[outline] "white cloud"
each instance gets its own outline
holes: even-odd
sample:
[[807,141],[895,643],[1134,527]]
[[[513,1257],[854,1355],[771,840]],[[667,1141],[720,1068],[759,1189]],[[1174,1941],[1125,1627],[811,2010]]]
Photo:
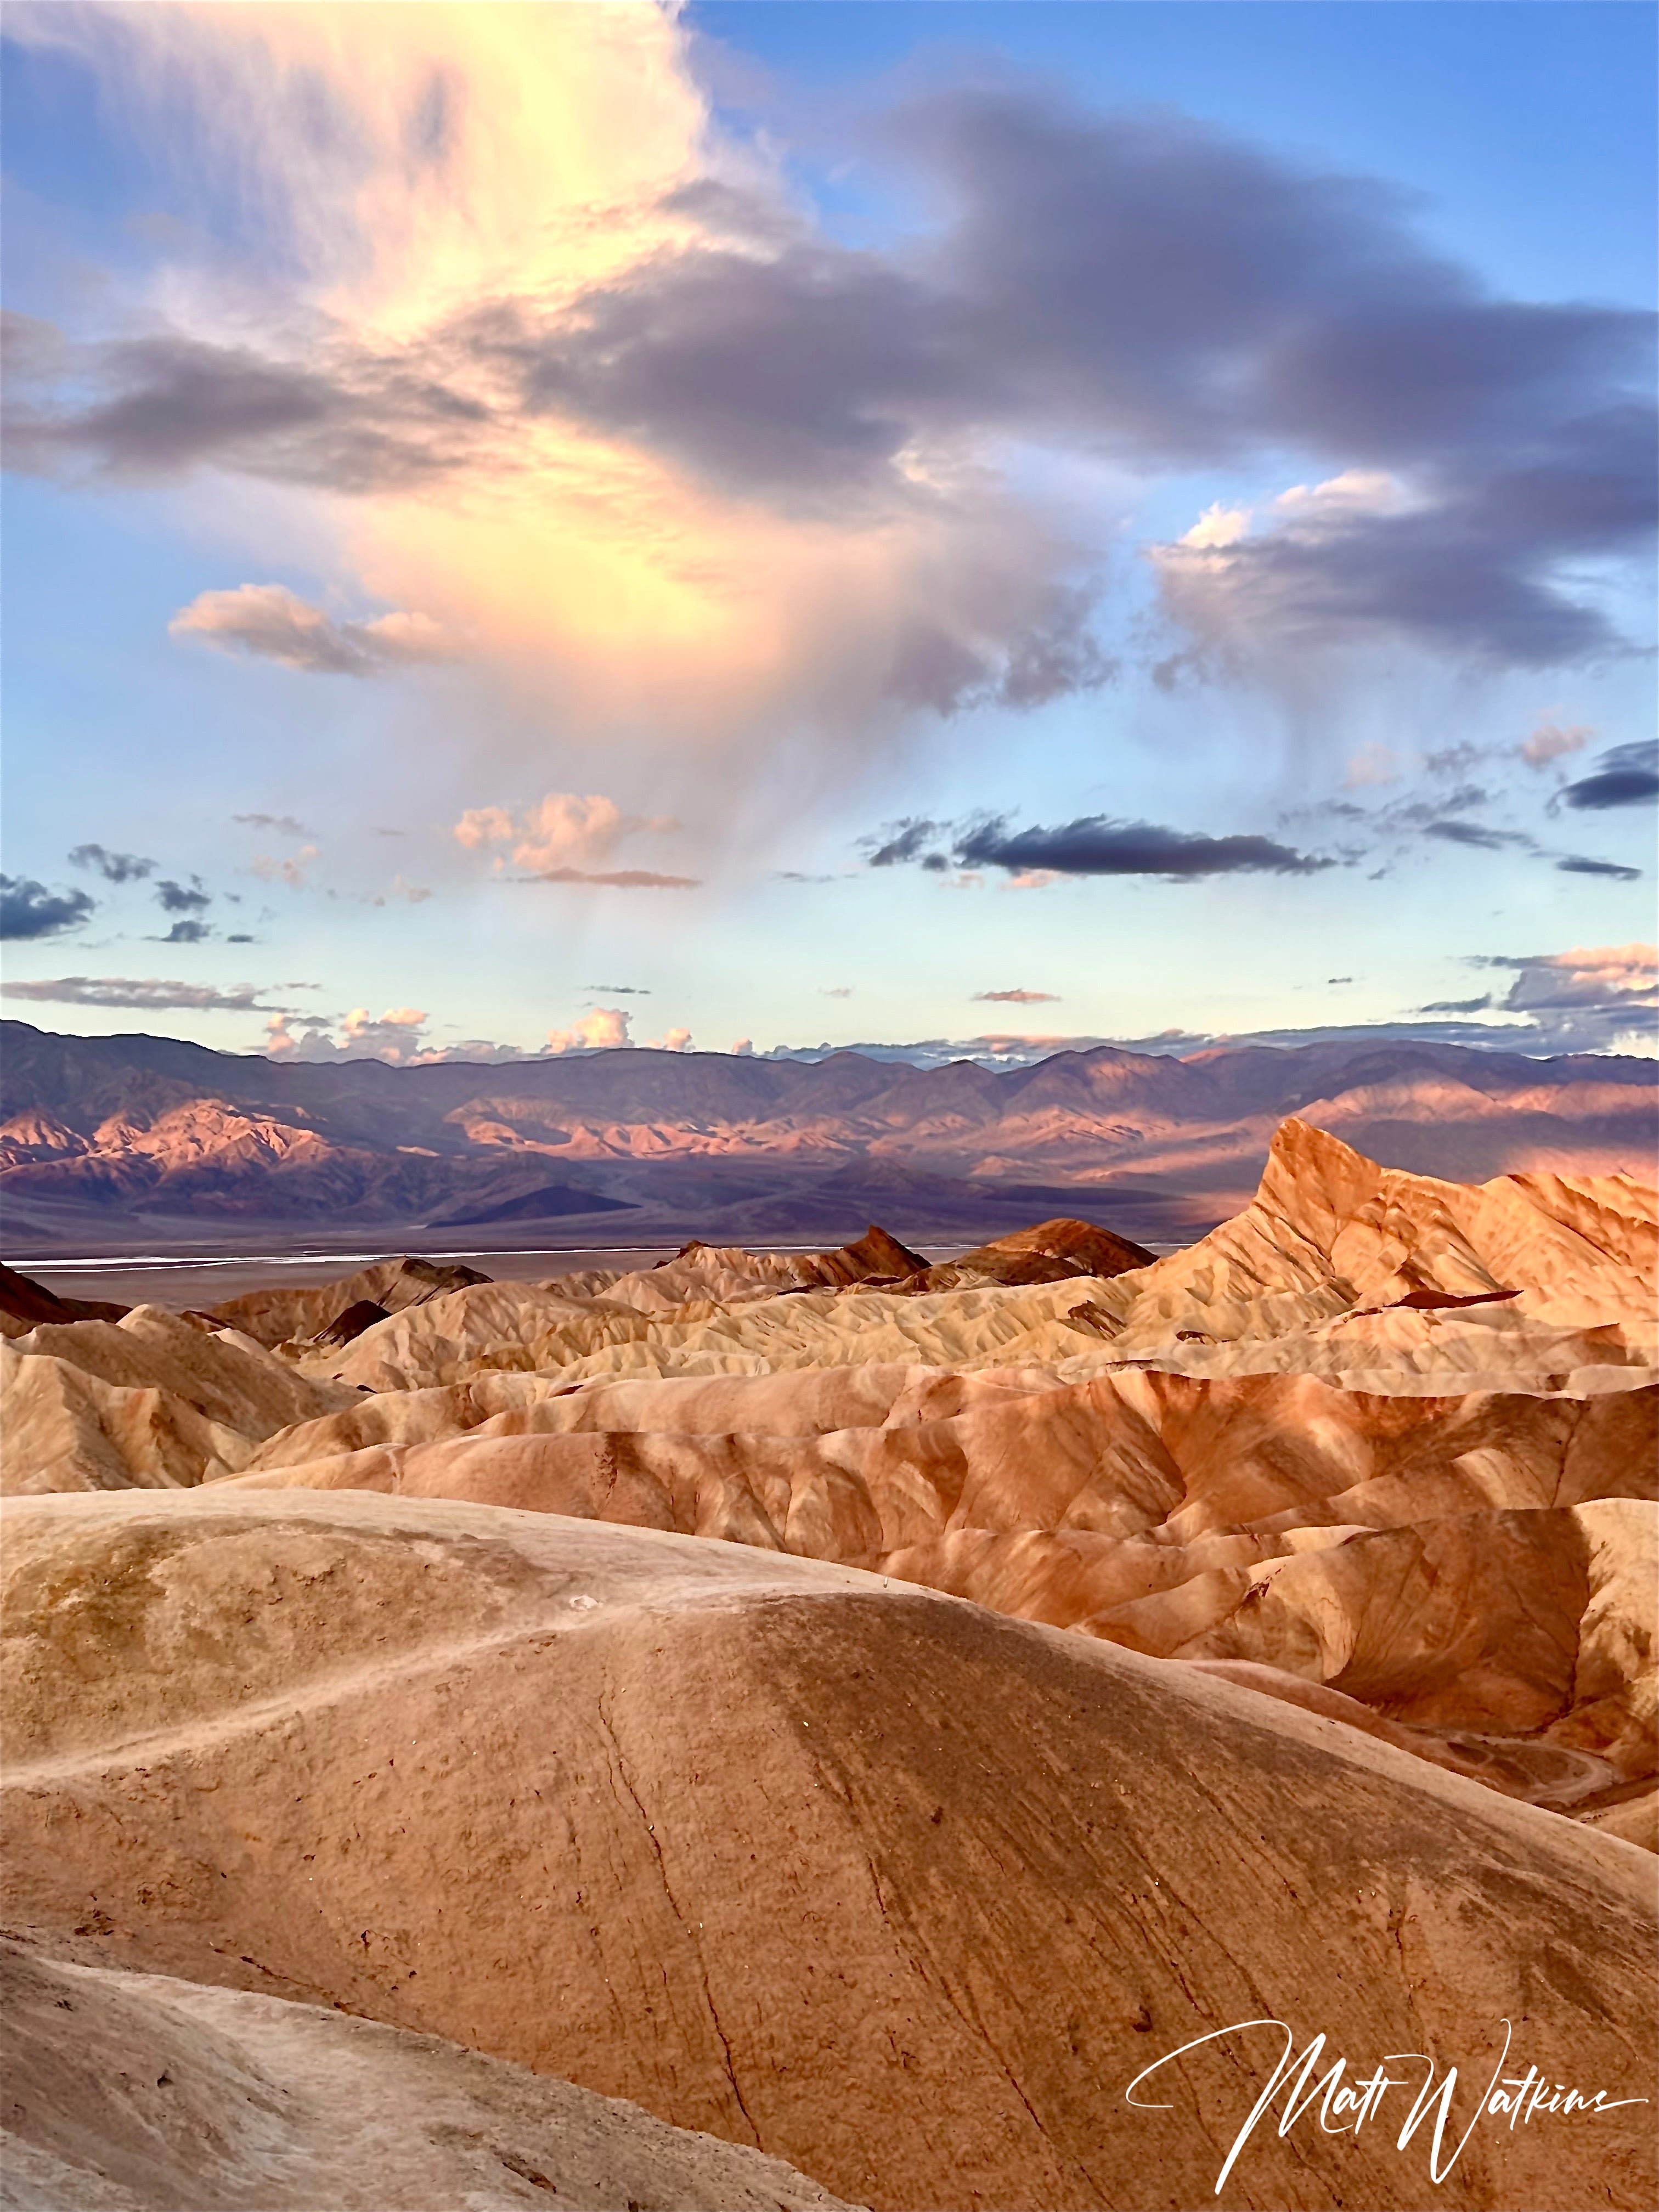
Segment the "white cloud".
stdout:
[[1200,519],[1177,542],[1182,546],[1201,550],[1211,550],[1235,544],[1249,532],[1251,518],[1249,508],[1229,507],[1217,501],[1204,511]]
[[629,1048],[634,1043],[629,1033],[631,1018],[628,1011],[612,1008],[596,1008],[580,1018],[568,1030],[549,1031],[546,1050],[552,1054]]
[[[550,793],[519,815],[495,805],[465,811],[452,832],[461,845],[474,851],[492,845],[510,845],[513,863],[555,881],[609,883],[624,887],[690,887],[693,880],[630,869],[602,874],[588,873],[592,864],[606,859],[623,841],[640,834],[669,834],[680,826],[673,817],[626,814],[605,795]],[[498,854],[494,863],[498,871],[506,864]]]
[[372,1018],[367,1007],[353,1008],[337,1025],[337,1036],[330,1036],[328,1023],[308,1018],[301,1022],[299,1035],[289,1027],[290,1015],[279,1014],[267,1023],[265,1051],[270,1057],[298,1062],[327,1062],[374,1058],[396,1065],[410,1065],[423,1057],[424,1032],[428,1018],[426,1011],[411,1007],[387,1008],[379,1018]]
[[173,617],[168,630],[175,637],[195,638],[217,648],[269,659],[301,672],[366,677],[386,673],[399,665],[454,659],[456,647],[442,627],[422,614],[398,611],[367,622],[337,621],[281,585],[246,584],[234,589],[204,592]]

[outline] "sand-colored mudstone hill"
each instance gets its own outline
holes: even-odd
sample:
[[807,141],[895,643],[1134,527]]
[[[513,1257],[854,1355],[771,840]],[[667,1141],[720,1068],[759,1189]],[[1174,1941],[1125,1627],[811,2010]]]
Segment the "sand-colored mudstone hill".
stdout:
[[842,2202],[763,2154],[665,2124],[639,2109],[446,2043],[337,2011],[167,1978],[76,1964],[0,1942],[0,2039],[7,2119],[0,2191],[15,2212],[141,2212],[228,2204],[265,2212],[511,2212],[553,2199],[576,2212],[678,2208],[681,2212],[842,2212]]
[[[1353,1730],[1207,1675],[844,1569],[745,1547],[451,1502],[210,1489],[21,1500],[7,1529],[8,1912],[126,1966],[326,2004],[525,2065],[785,2159],[838,2195],[874,2205],[1193,2206],[1210,2200],[1218,2166],[1279,2051],[1255,2030],[1165,2077],[1166,2109],[1131,2110],[1122,2093],[1144,2065],[1214,2027],[1279,2018],[1363,2062],[1415,2049],[1489,2072],[1508,2017],[1529,2064],[1610,2096],[1650,2096],[1651,1862],[1626,1845],[1437,1771]],[[1241,2205],[1640,2205],[1651,2200],[1653,2128],[1640,2105],[1521,2133],[1486,2128],[1431,2193],[1424,2143],[1299,2131],[1251,2138],[1226,2201]]]
[[[1098,1224],[1053,1220],[939,1265],[884,1230],[817,1255],[694,1244],[663,1267],[516,1283],[391,1261],[322,1290],[256,1292],[218,1313],[37,1319],[25,1285],[4,1361],[7,1925],[17,1935],[27,2068],[17,2205],[299,2211],[339,2111],[375,2083],[398,2148],[380,2198],[366,2163],[342,2172],[341,2206],[539,2202],[1018,2208],[1644,2208],[1655,2199],[1653,2104],[1480,2120],[1444,2170],[1510,2027],[1517,2066],[1606,2100],[1655,2098],[1656,1195],[1626,1176],[1517,1176],[1466,1187],[1382,1169],[1306,1124],[1285,1123],[1253,1204],[1198,1244],[1158,1260]],[[1436,2181],[1425,2127],[1401,2147],[1405,2113],[1334,2134],[1277,2106],[1216,2178],[1281,2047],[1264,2027],[1200,2045],[1127,2104],[1137,2073],[1196,2038],[1266,2019],[1367,2073],[1390,2051],[1461,2070]],[[56,1983],[76,1976],[100,2048],[188,2052],[189,2094],[70,2092]],[[699,2130],[796,2169],[774,2177],[677,2130]]]

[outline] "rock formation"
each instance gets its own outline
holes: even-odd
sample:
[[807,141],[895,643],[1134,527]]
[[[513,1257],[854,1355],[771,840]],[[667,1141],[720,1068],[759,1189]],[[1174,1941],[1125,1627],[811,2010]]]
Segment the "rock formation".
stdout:
[[[1460,1186],[1383,1168],[1292,1120],[1247,1208],[1194,1247],[1156,1260],[1091,1223],[1055,1218],[938,1267],[882,1230],[820,1253],[693,1244],[662,1267],[500,1282],[405,1258],[313,1291],[257,1293],[209,1315],[40,1322],[2,1347],[5,1510],[8,1900],[37,2076],[21,2154],[38,2200],[168,2212],[208,2157],[188,2100],[69,2094],[57,1975],[109,2050],[179,2048],[216,2119],[225,2210],[268,2197],[270,2100],[288,2113],[284,2174],[303,2178],[349,2088],[410,2115],[387,2172],[503,2203],[605,2191],[656,2174],[639,2201],[987,2207],[1182,2208],[1212,2201],[1218,2166],[1280,2054],[1254,2029],[1182,2061],[1148,2108],[1123,2100],[1143,2065],[1235,2022],[1280,2020],[1363,2067],[1408,2050],[1461,2067],[1459,2134],[1511,2021],[1519,2066],[1614,2099],[1652,2098],[1652,1850],[1657,1849],[1656,1194],[1627,1177],[1550,1173]],[[1637,2212],[1654,2197],[1650,2106],[1510,2128],[1480,2124],[1437,2183],[1420,2136],[1265,2125],[1249,2137],[1222,2202]],[[642,2108],[601,2123],[584,2090]]]
[[[1146,2110],[1124,2102],[1140,2069],[1214,2028],[1276,2018],[1368,2069],[1386,2053],[1423,2050],[1486,2079],[1512,2020],[1522,2064],[1613,2098],[1656,2094],[1646,2019],[1654,1928],[1650,1863],[1627,1845],[1404,1757],[1389,1743],[1218,1677],[839,1567],[757,1549],[452,1502],[216,1488],[15,1500],[7,1510],[8,1911],[115,1965],[325,2005],[528,2067],[785,2160],[840,2197],[879,2207],[1199,2205],[1281,2048],[1255,2030],[1175,2070]],[[1304,2128],[1250,2137],[1227,2202],[1638,2208],[1656,2188],[1650,2110],[1637,2104],[1530,2130],[1480,2127],[1437,2190],[1428,2183],[1426,2144]]]

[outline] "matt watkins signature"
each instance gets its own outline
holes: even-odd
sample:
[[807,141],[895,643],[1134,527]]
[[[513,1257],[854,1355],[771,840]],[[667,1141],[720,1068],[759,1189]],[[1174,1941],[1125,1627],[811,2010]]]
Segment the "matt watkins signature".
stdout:
[[[1293,2031],[1281,2021],[1262,2019],[1243,2021],[1194,2039],[1145,2068],[1124,2092],[1126,2102],[1139,2109],[1172,2110],[1172,2106],[1139,2097],[1135,2093],[1160,2070],[1209,2043],[1260,2031],[1283,2039],[1279,2061],[1236,2136],[1215,2183],[1218,2196],[1249,2138],[1285,2094],[1275,2130],[1281,2138],[1316,2106],[1311,2124],[1328,2135],[1353,2134],[1379,2118],[1392,2092],[1388,2125],[1401,2114],[1395,2146],[1403,2152],[1431,2121],[1428,2153],[1430,2177],[1436,2186],[1444,2180],[1480,2124],[1529,2124],[1535,2118],[1592,2115],[1650,2100],[1644,2098],[1609,2099],[1604,2090],[1588,2092],[1550,2079],[1529,2064],[1522,2073],[1505,2074],[1514,2030],[1505,2019],[1504,2045],[1489,2081],[1449,2149],[1460,2069],[1453,2064],[1439,2078],[1434,2059],[1422,2052],[1389,2052],[1363,2077],[1340,2055],[1325,2065],[1326,2037],[1318,2033],[1297,2054]],[[1398,2075],[1384,2070],[1396,2064],[1403,2069]]]

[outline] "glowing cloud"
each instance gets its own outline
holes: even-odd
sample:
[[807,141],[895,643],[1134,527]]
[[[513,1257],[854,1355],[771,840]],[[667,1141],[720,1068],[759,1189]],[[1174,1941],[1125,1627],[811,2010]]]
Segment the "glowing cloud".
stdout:
[[561,1055],[568,1053],[623,1048],[634,1043],[629,1033],[631,1016],[625,1010],[597,1007],[579,1018],[569,1030],[549,1031],[546,1048],[550,1054]]

